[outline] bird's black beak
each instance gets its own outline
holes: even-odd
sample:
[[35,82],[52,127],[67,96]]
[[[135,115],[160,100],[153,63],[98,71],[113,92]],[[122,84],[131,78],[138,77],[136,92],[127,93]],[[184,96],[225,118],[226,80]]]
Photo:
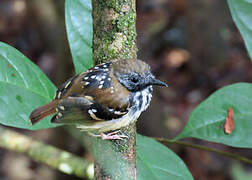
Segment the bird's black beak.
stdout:
[[149,81],[149,84],[154,85],[163,86],[167,87],[169,86],[165,83],[159,80],[154,78],[155,77],[151,77]]

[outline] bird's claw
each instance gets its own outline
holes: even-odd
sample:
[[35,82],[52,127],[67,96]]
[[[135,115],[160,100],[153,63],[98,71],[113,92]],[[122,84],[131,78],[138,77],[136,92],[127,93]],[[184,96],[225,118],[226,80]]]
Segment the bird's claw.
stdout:
[[106,133],[101,133],[100,135],[94,134],[89,132],[88,134],[94,137],[100,137],[104,140],[123,140],[124,138],[128,138],[128,136],[121,134],[117,134],[121,131],[119,130],[115,131],[114,131],[110,133],[104,134]]
[[104,141],[106,139],[109,140],[121,140],[125,138],[128,138],[128,136],[121,134],[116,134],[120,132],[120,130],[116,131],[106,134],[104,133],[101,133],[101,137]]

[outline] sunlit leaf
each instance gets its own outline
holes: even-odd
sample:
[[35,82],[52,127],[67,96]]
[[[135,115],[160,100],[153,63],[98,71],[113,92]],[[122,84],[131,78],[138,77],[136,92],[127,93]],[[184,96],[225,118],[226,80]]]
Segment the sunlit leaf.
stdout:
[[31,126],[29,119],[29,115],[31,111],[37,107],[50,101],[53,97],[56,89],[52,82],[48,79],[42,71],[26,57],[21,53],[12,47],[3,43],[0,43],[0,123],[5,125],[22,128],[29,129],[41,129],[51,127],[55,127],[55,125],[49,123],[49,118],[45,119],[34,126]]
[[138,180],[165,180],[169,179],[176,180],[192,180],[193,178],[182,160],[174,153],[165,146],[154,140],[150,138],[139,135],[137,135],[137,164]]
[[79,73],[84,71],[88,69],[93,66],[92,57],[92,38],[93,34],[92,25],[92,17],[91,10],[92,12],[91,0],[66,0],[65,3],[65,18],[68,38],[72,55],[76,73]]
[[238,28],[244,40],[249,54],[252,60],[252,0],[228,0],[229,7],[234,21]]
[[[217,142],[236,147],[245,147],[252,148],[252,110],[252,84],[246,83],[238,83],[233,85],[227,86],[217,91],[199,105],[191,114],[189,120],[181,134],[180,134],[175,138],[178,139],[188,137],[193,137],[215,142]],[[227,116],[228,108],[232,108],[234,112],[234,129],[231,134],[226,134],[224,131],[224,121]]]

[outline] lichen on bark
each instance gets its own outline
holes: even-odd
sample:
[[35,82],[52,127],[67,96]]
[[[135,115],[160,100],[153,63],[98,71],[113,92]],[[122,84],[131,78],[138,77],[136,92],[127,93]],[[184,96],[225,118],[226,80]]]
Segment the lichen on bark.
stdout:
[[[115,59],[131,59],[136,58],[137,54],[136,39],[136,27],[135,23],[136,19],[136,11],[135,0],[92,0],[93,30],[93,58],[94,64],[97,64]],[[137,174],[136,171],[136,127],[134,122],[128,126],[120,129],[120,133],[128,136],[129,137],[122,140],[103,140],[98,138],[94,138],[93,143],[93,148],[95,160],[95,179],[108,179],[132,180],[136,179]]]
[[122,140],[104,140],[96,138],[94,141],[94,152],[93,152],[95,159],[95,179],[104,179],[113,180],[117,179],[124,180],[135,180],[137,175],[136,168],[136,132],[135,125],[131,123],[131,125],[121,129],[121,133],[129,137]]
[[136,19],[135,0],[93,0],[93,22],[94,26],[93,37],[93,48],[94,50],[93,57],[96,64],[103,62],[109,59],[124,58],[136,58],[136,53],[137,49],[136,44],[136,30],[135,23]]

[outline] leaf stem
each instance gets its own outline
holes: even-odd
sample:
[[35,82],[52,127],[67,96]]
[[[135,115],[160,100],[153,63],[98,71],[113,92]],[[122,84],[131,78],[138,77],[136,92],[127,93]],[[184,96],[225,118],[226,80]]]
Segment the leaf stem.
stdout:
[[160,143],[167,144],[175,144],[187,147],[189,147],[206,151],[211,152],[227,157],[237,160],[238,160],[245,163],[252,164],[252,160],[240,155],[233,153],[227,152],[213,148],[208,147],[200,145],[193,144],[181,141],[176,141],[163,138],[151,137],[154,139],[160,142]]

